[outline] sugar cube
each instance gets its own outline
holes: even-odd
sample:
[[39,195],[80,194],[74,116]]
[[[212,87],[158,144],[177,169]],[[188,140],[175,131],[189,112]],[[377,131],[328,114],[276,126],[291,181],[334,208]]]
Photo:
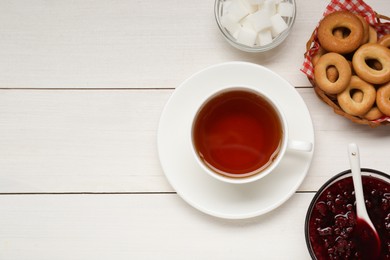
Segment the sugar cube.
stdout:
[[231,4],[228,6],[227,10],[227,14],[228,14],[236,21],[238,21],[249,14],[249,10],[247,8],[242,2],[241,0],[232,0]]
[[246,1],[252,5],[260,5],[265,1],[263,0],[248,0]]
[[271,16],[268,10],[260,10],[248,16],[247,19],[252,23],[254,28],[256,32],[269,28],[272,26],[270,16],[271,18]]
[[241,2],[245,7],[249,14],[254,12],[258,10],[258,6],[256,4],[252,4],[249,0],[239,0],[237,1],[241,1]]
[[273,15],[275,14],[277,9],[276,8],[276,0],[265,0],[262,6],[262,10],[269,10],[267,11],[271,14],[269,15]]
[[238,34],[237,41],[238,42],[244,45],[249,46],[254,46],[254,45],[256,41],[257,33],[252,29],[246,27],[242,27],[239,32]]
[[277,13],[284,17],[292,17],[293,15],[294,9],[293,4],[292,4],[288,2],[282,2],[278,4],[277,9]]
[[271,25],[272,23],[271,29],[272,37],[276,37],[277,36],[286,29],[288,28],[288,26],[286,22],[284,20],[279,13],[274,14],[276,15],[271,16]]
[[264,30],[259,32],[258,35],[257,40],[257,44],[261,46],[268,45],[266,44],[272,43],[272,36],[270,28],[269,30]]
[[221,25],[227,29],[230,33],[232,35],[236,34],[236,32],[238,32],[241,27],[240,23],[238,21],[237,22],[235,17],[228,13],[222,16],[221,17]]

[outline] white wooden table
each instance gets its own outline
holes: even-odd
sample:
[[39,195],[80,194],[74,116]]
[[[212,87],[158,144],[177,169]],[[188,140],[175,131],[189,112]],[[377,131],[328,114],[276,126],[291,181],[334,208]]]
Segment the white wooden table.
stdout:
[[[389,152],[390,136],[388,127],[371,128],[357,125],[336,115],[316,97],[306,77],[299,71],[303,58],[306,42],[328,2],[323,0],[298,0],[298,14],[294,28],[285,42],[273,51],[263,54],[250,54],[239,51],[227,44],[219,32],[213,16],[213,0],[189,1],[174,0],[160,1],[136,1],[100,0],[83,1],[1,0],[0,8],[0,260],[21,259],[298,259],[310,259],[304,240],[303,225],[307,208],[315,192],[330,176],[349,168],[345,145],[351,142],[359,143],[362,160],[362,166],[390,172]],[[181,82],[195,72],[210,65],[231,60],[250,61],[270,68],[294,85],[308,106],[315,129],[315,148],[313,160],[307,176],[297,192],[285,203],[274,211],[256,218],[235,221],[216,218],[197,211],[181,199],[168,183],[159,163],[156,146],[157,126],[163,107],[174,90]],[[390,0],[366,0],[376,11],[389,15]]]

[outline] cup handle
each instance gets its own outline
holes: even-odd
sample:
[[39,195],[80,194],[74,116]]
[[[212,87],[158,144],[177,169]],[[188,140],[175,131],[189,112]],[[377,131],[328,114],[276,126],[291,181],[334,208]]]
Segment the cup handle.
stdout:
[[311,152],[313,148],[313,144],[311,142],[295,140],[288,140],[287,147],[287,149],[292,150],[300,151],[305,152]]

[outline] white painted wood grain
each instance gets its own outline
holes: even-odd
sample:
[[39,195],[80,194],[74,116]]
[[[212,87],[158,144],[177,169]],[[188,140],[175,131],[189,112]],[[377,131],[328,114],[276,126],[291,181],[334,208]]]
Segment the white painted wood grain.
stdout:
[[[166,180],[159,163],[156,145],[157,126],[163,107],[174,90],[139,90],[0,90],[0,192],[98,192],[173,191]],[[390,173],[390,163],[388,159],[390,139],[390,134],[388,126],[372,129],[366,126],[356,125],[337,115],[316,97],[313,89],[297,89],[308,106],[315,127],[315,152],[311,168],[300,190],[316,190],[328,177],[349,168],[346,148],[349,141],[360,144],[362,157],[362,167],[370,167]]]
[[150,1],[80,1],[82,2],[13,0],[0,2],[0,70],[2,74],[0,81],[0,87],[43,87],[47,88],[92,87],[114,88],[119,87],[174,87],[195,71],[212,64],[228,60],[245,60],[258,61],[275,68],[291,79],[297,72],[291,73],[286,65],[290,65],[292,60],[296,60],[296,66],[302,53],[288,51],[292,45],[299,47],[293,35],[281,49],[264,56],[251,55],[237,51],[228,45],[218,31],[213,14],[213,0],[194,1],[182,1],[178,0],[158,1],[154,0]]
[[307,177],[300,189],[305,190],[316,190],[328,179],[332,176],[344,170],[350,169],[347,154],[347,145],[352,142],[356,143],[360,146],[361,160],[361,167],[376,169],[390,174],[390,162],[389,158],[390,150],[390,125],[375,128],[371,128],[365,125],[358,125],[340,116],[335,114],[331,108],[317,98],[312,89],[298,90],[308,107],[313,121],[315,133],[315,150],[312,164]]
[[[164,1],[149,1],[89,0],[85,1],[3,0],[0,4],[0,206],[0,259],[14,260],[35,259],[236,259],[309,259],[305,244],[303,230],[304,217],[313,193],[297,193],[278,209],[261,217],[243,221],[227,221],[208,216],[192,208],[175,194],[157,194],[161,192],[173,191],[163,175],[158,159],[156,145],[156,130],[162,109],[175,87],[191,74],[211,64],[234,60],[248,61],[264,65],[280,74],[295,86],[309,86],[308,81],[299,70],[306,42],[328,2],[324,0],[298,0],[298,14],[295,26],[287,40],[275,50],[265,54],[247,54],[234,49],[228,45],[219,33],[213,17],[213,0],[189,1],[170,0]],[[358,126],[336,115],[316,97],[311,89],[298,89],[309,108],[314,123],[316,144],[313,162],[307,177],[300,187],[301,191],[315,191],[327,178],[347,168],[346,144],[352,141],[359,143],[363,166],[390,172],[389,152],[390,136],[389,127],[370,129],[365,126]],[[66,195],[8,195],[4,193],[58,193],[63,192],[130,192],[130,194]],[[390,10],[390,0],[366,0],[376,11],[385,14]],[[29,88],[63,88],[63,90],[29,90]],[[138,192],[158,192],[153,194],[135,194]],[[97,88],[94,90],[77,90],[77,88]]]
[[[305,46],[328,1],[321,0],[311,1],[297,0],[298,11],[295,25],[286,41],[276,49],[265,54],[248,54],[235,49],[225,42],[216,25],[213,12],[214,0],[188,1],[172,0],[160,1],[156,0],[146,1],[90,0],[84,1],[2,0],[0,4],[0,88],[88,88],[175,87],[191,74],[209,65],[221,62],[235,60],[248,61],[264,65],[280,74],[295,86],[303,86],[309,84],[304,75],[299,71],[305,50]],[[390,8],[390,1],[384,0],[379,1],[367,0],[377,11],[386,14]]]
[[190,207],[176,195],[167,194],[165,195],[65,195],[22,195],[0,196],[0,259],[15,260],[29,259],[34,260],[57,260],[147,259],[289,259],[310,259],[306,247],[304,235],[304,220],[307,208],[314,194],[296,194],[279,208],[263,216],[247,220],[228,221],[206,215]]
[[156,149],[156,131],[160,114],[165,103],[172,91],[36,91],[2,90],[0,96],[0,190],[6,192],[14,190],[25,191],[52,191],[56,190],[69,191],[110,191],[114,190],[123,191],[162,190],[170,189],[162,175]]

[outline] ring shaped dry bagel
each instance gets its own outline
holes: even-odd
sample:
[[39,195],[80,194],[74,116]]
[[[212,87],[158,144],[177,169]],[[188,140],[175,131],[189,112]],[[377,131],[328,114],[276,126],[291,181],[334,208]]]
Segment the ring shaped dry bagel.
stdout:
[[377,90],[376,101],[378,107],[385,115],[390,116],[390,82],[382,86]]
[[376,120],[384,116],[384,115],[377,106],[373,106],[363,117],[364,118],[371,121]]
[[363,35],[361,44],[364,44],[368,42],[369,38],[369,25],[367,21],[360,15],[356,15],[357,17],[361,22],[363,26]]
[[326,51],[320,46],[317,52],[312,58],[312,63],[314,67],[317,63],[320,57],[326,53]]
[[[345,112],[351,115],[356,116],[362,116],[366,114],[372,107],[375,102],[376,98],[376,91],[374,86],[364,81],[357,76],[352,76],[350,82],[348,86],[344,91],[337,95],[337,99],[340,106]],[[351,95],[352,90],[360,90],[363,94],[362,100],[360,102],[354,101]]]
[[333,66],[329,66],[331,67],[328,67],[326,71],[326,75],[329,81],[333,83],[333,82],[337,81],[338,77],[339,79],[339,74],[337,68]]
[[[380,111],[378,107],[374,105],[367,113],[362,116],[364,118],[371,121],[376,120],[382,117],[383,117],[384,114]],[[359,91],[356,91],[356,92],[352,94],[352,99],[356,102],[362,102],[363,98],[363,92]]]
[[363,98],[363,92],[359,90],[359,91],[354,92],[351,96],[354,101],[360,103],[358,102],[362,102]]
[[[347,11],[336,11],[324,17],[324,18],[320,23],[318,29],[318,39],[322,47],[326,50],[330,52],[336,52],[341,54],[345,54],[350,53],[357,49],[361,45],[363,38],[364,31],[362,23],[356,15]],[[334,31],[339,28],[349,30],[349,35],[343,38],[337,37],[334,35]]]
[[377,43],[377,36],[378,38],[376,30],[371,26],[369,26],[369,36],[368,43]]
[[[362,117],[368,120],[375,120],[380,118],[384,115],[383,114],[378,108],[375,104],[374,104],[372,108],[365,114]],[[362,102],[363,98],[363,92],[361,91],[357,91],[352,94],[352,99],[356,102]]]
[[390,34],[388,34],[379,39],[378,44],[379,44],[387,48],[390,48]]
[[[332,94],[337,94],[343,91],[348,85],[351,78],[352,73],[351,72],[351,68],[348,62],[342,55],[332,52],[331,53],[327,53],[321,56],[318,61],[314,69],[314,77],[317,84],[321,89],[327,93]],[[327,70],[329,67],[333,67],[337,70],[338,74],[338,78],[333,83],[327,76]]]
[[[355,53],[353,57],[352,62],[354,70],[359,77],[364,80],[370,83],[377,84],[382,84],[390,81],[390,51],[385,47],[376,43],[368,43],[361,46]],[[367,63],[368,60],[376,60],[381,64],[382,68],[379,70],[370,67]]]

